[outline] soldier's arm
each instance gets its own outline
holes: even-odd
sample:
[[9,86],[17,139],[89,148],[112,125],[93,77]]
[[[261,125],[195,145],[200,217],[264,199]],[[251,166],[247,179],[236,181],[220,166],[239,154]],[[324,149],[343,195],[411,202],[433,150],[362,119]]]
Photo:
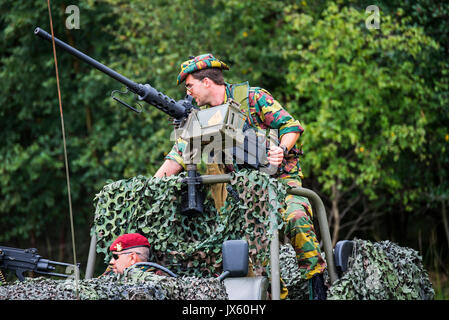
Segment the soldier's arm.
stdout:
[[183,167],[175,161],[173,160],[167,159],[158,170],[155,174],[154,176],[158,178],[161,178],[165,176],[169,176],[177,174],[183,170]]
[[[284,157],[283,153],[283,149],[278,146],[271,146],[269,151],[268,152],[268,160],[271,165],[279,166],[281,164]],[[280,144],[286,146],[289,151],[295,144],[300,135],[298,132],[290,132],[284,134],[281,139]]]
[[[269,92],[263,89],[254,90],[254,94],[250,94],[250,104],[254,106],[258,115],[265,125],[271,128],[279,130],[280,145],[286,146],[288,150],[292,149],[295,145],[302,132],[304,131],[299,122],[292,117],[280,104],[280,103],[273,98]],[[268,155],[268,160],[271,165],[279,166],[282,162],[284,156],[283,151],[279,146],[271,146]]]
[[296,143],[300,135],[300,133],[298,132],[289,132],[287,133],[286,133],[281,137],[280,144],[286,146],[289,151]]
[[161,167],[158,170],[154,176],[158,178],[162,178],[160,177],[175,175],[186,169],[182,155],[186,147],[187,142],[180,138],[178,138],[171,150],[165,157],[165,160]]

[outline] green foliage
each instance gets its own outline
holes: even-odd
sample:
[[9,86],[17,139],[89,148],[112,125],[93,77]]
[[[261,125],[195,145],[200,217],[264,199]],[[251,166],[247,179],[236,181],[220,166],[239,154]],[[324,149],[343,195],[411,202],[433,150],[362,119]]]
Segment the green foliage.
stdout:
[[[449,152],[449,100],[448,5],[433,0],[355,1],[262,1],[149,1],[91,0],[73,3],[80,7],[80,30],[65,29],[67,1],[55,0],[52,4],[53,23],[57,37],[137,82],[148,83],[176,99],[182,98],[186,92],[175,84],[180,64],[191,55],[211,52],[232,66],[224,75],[229,83],[246,81],[269,90],[304,125],[302,166],[306,175],[305,186],[319,191],[326,205],[340,210],[343,225],[353,222],[359,237],[394,238],[417,245],[418,233],[424,234],[435,225],[442,226],[442,212],[447,211]],[[34,36],[33,31],[37,25],[50,32],[46,2],[0,0],[0,37],[0,127],[0,241],[20,246],[37,246],[42,254],[60,260],[69,255],[69,240],[67,193],[54,65],[51,44]],[[94,211],[92,200],[109,178],[115,181],[153,175],[174,143],[170,139],[171,127],[165,114],[147,105],[139,116],[110,100],[109,93],[122,86],[63,51],[57,50],[71,179],[72,197],[80,255],[87,256],[88,237]],[[365,7],[374,3],[380,7],[380,29],[368,30],[365,26]],[[437,227],[439,244],[449,238],[449,228]],[[446,246],[441,256],[448,256]],[[371,228],[368,234],[362,227]]]
[[[64,240],[68,219],[67,192],[56,85],[55,72],[51,44],[34,36],[33,31],[37,25],[50,32],[46,2],[37,3],[1,1],[0,8],[5,13],[0,19],[1,32],[0,41],[1,54],[0,58],[2,85],[0,98],[1,108],[1,123],[0,170],[2,178],[0,183],[1,241],[16,241],[21,238],[29,246],[30,239],[43,238],[50,244],[60,237]],[[100,80],[89,83],[84,75],[89,68],[81,65],[72,57],[58,51],[58,59],[66,133],[68,140],[69,165],[72,176],[71,182],[77,226],[81,229],[90,219],[91,214],[88,210],[93,192],[103,185],[103,176],[117,174],[110,168],[104,168],[98,155],[110,148],[110,142],[106,143],[106,136],[111,140],[116,137],[115,133],[98,137],[97,132],[108,123],[115,123],[114,114],[104,108],[99,108],[98,100],[103,104],[105,90]],[[104,53],[110,38],[99,29],[90,30],[86,28],[75,31],[65,29],[65,6],[61,1],[53,3],[52,13],[56,36],[93,56]],[[88,25],[96,21],[101,25],[110,23],[113,19],[106,5],[79,4],[83,24]],[[94,128],[91,119],[93,111],[100,120]],[[101,34],[103,41],[96,43]]]
[[354,9],[340,9],[331,5],[323,14],[322,19],[316,22],[310,17],[293,12],[286,17],[292,28],[284,44],[284,52],[290,63],[287,78],[292,99],[290,106],[304,121],[308,133],[304,137],[305,163],[314,171],[320,174],[316,177],[325,190],[330,190],[332,185],[338,184],[342,190],[355,182],[365,194],[375,197],[380,187],[390,191],[406,188],[404,177],[410,173],[397,171],[399,162],[403,158],[419,160],[425,138],[426,121],[423,111],[428,107],[431,91],[415,73],[416,69],[427,62],[428,51],[436,49],[437,45],[419,30],[398,25],[387,17],[383,18],[381,31],[368,31],[364,24],[365,16]]
[[[368,30],[365,25],[367,15],[364,11],[348,6],[330,4],[319,17],[313,17],[299,11],[296,5],[285,7],[285,27],[282,31],[287,36],[277,38],[285,60],[290,64],[286,76],[287,85],[282,92],[288,97],[288,108],[303,122],[306,129],[302,139],[305,156],[303,160],[304,171],[315,187],[324,192],[335,220],[340,219],[345,215],[346,223],[357,228],[378,226],[381,230],[383,221],[376,220],[376,213],[389,211],[400,220],[398,228],[401,239],[404,235],[405,216],[419,212],[429,205],[429,193],[436,192],[429,180],[441,187],[434,174],[446,176],[448,170],[430,170],[436,167],[442,168],[441,162],[447,164],[446,141],[448,115],[447,111],[447,67],[434,60],[440,53],[440,45],[419,27],[411,25],[410,19],[400,19],[381,13],[380,29]],[[437,68],[441,71],[440,76],[434,78],[427,73],[429,66],[434,66],[430,73],[434,76]],[[338,229],[333,235],[338,240]],[[449,189],[444,187],[446,196]],[[348,232],[355,232],[350,227]]]

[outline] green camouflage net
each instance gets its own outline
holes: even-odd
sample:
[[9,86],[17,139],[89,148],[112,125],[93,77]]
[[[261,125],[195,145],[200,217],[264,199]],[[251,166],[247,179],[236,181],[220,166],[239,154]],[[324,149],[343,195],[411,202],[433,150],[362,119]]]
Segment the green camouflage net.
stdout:
[[[105,263],[110,260],[109,246],[116,237],[125,233],[139,232],[147,237],[152,245],[154,256],[154,261],[167,267],[178,275],[208,277],[221,272],[221,246],[225,240],[246,239],[249,244],[249,252],[256,276],[269,274],[269,245],[272,232],[270,228],[270,212],[278,212],[285,198],[286,190],[283,184],[263,173],[245,170],[232,174],[231,185],[239,197],[228,195],[224,208],[218,213],[213,204],[213,200],[208,194],[204,204],[204,213],[200,215],[181,215],[184,172],[176,176],[161,178],[139,176],[107,184],[95,197],[96,209],[92,232],[97,236],[97,252],[105,254]],[[282,229],[283,221],[278,213],[276,216],[278,227]],[[203,191],[207,191],[206,185]]]
[[401,247],[389,241],[385,241],[372,243],[364,240],[354,240],[354,249],[352,255],[348,261],[348,270],[342,277],[335,282],[328,292],[328,300],[335,300],[426,300],[434,298],[434,291],[428,277],[427,272],[423,269],[422,260],[417,251],[409,248]]
[[176,278],[160,276],[150,272],[143,272],[135,268],[125,275],[113,275],[92,279],[76,281],[72,279],[66,280],[56,280],[41,278],[27,278],[22,282],[17,281],[8,285],[0,286],[0,300],[118,300],[224,300],[228,298],[224,284],[215,278],[182,277]]
[[[113,274],[92,279],[79,280],[77,288],[74,279],[62,280],[55,280],[42,277],[34,278],[25,278],[24,282],[17,281],[0,285],[0,300],[73,300],[77,299],[84,300],[224,300],[228,299],[224,284],[216,278],[202,278],[187,276],[175,278],[156,275],[152,272],[143,272],[136,268],[128,268],[123,275]],[[301,282],[305,289],[291,279],[296,279],[298,272],[293,249],[291,245],[281,246],[280,258],[281,266],[288,266],[281,274],[286,281],[289,289],[289,299],[307,299],[307,282]]]
[[[228,195],[224,208],[218,213],[210,196],[206,197],[203,215],[185,216],[180,213],[185,174],[159,179],[140,176],[107,184],[95,198],[96,204],[95,218],[91,232],[97,236],[97,252],[105,254],[105,264],[110,258],[107,248],[116,237],[124,233],[139,232],[147,236],[152,244],[155,262],[166,266],[181,277],[175,278],[159,276],[151,272],[140,272],[132,267],[123,275],[111,275],[93,279],[78,281],[78,298],[73,280],[53,280],[42,278],[28,278],[24,281],[0,286],[0,300],[12,299],[17,300],[68,300],[72,299],[93,300],[104,300],[167,299],[178,300],[227,299],[226,289],[213,275],[221,273],[221,246],[224,241],[232,239],[245,239],[248,243],[254,275],[269,275],[269,245],[271,236],[269,212],[280,212],[286,193],[285,185],[258,171],[242,171],[233,174],[230,184],[238,196]],[[354,240],[354,250],[349,260],[347,272],[328,289],[328,299],[335,300],[433,299],[434,291],[422,264],[421,258],[415,250],[399,246],[389,241],[372,243],[364,240]],[[302,280],[293,247],[288,243],[280,247],[280,275],[289,291],[287,299],[304,300],[309,299],[308,281]],[[279,229],[283,227],[283,219],[277,213],[276,218]],[[330,284],[326,269],[325,274],[326,283]]]
[[[410,248],[402,247],[389,241],[378,242],[372,243],[366,240],[354,239],[354,250],[348,261],[348,269],[331,287],[327,269],[324,273],[325,281],[329,287],[327,294],[327,300],[430,300],[434,298],[434,292],[427,273],[422,264],[422,260],[417,251]],[[294,300],[309,300],[308,282],[300,278],[300,272],[296,260],[294,249],[289,243],[280,247],[280,274],[289,292],[287,299]]]

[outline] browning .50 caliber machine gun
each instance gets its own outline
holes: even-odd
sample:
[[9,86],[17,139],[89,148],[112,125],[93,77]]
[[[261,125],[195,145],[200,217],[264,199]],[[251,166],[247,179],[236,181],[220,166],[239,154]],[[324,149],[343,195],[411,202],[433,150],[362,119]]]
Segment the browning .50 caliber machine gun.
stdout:
[[[200,110],[192,104],[192,97],[188,95],[182,100],[176,101],[157,90],[148,84],[139,84],[132,81],[62,41],[52,36],[47,32],[37,27],[34,32],[37,36],[54,43],[59,47],[125,85],[129,91],[137,95],[139,101],[144,101],[174,118],[175,136],[187,141],[187,147],[184,156],[187,172],[187,177],[184,181],[187,186],[187,200],[186,205],[182,210],[182,214],[203,213],[203,202],[197,187],[201,182],[201,178],[197,172],[197,165],[201,160],[201,155],[206,152],[215,156],[224,154],[225,159],[231,159],[237,164],[263,171],[270,174],[274,174],[278,168],[269,166],[267,156],[268,142],[278,144],[274,137],[267,138],[264,132],[245,125],[246,116],[239,108],[239,104],[232,100],[228,103],[204,110]],[[113,99],[136,112],[141,112],[116,97],[112,95]]]

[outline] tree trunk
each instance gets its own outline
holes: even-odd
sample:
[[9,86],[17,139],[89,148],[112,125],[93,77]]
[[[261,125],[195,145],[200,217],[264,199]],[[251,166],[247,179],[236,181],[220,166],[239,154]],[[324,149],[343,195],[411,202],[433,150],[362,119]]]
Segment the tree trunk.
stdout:
[[449,225],[447,215],[446,205],[444,199],[441,202],[442,208],[442,212],[443,224],[446,237],[446,239],[448,247],[449,249]]
[[64,261],[65,249],[65,224],[62,224],[60,231],[59,246],[58,261]]
[[340,228],[340,214],[338,206],[340,197],[340,193],[338,189],[337,184],[333,184],[332,187],[332,192],[331,203],[332,201],[331,215],[333,219],[333,228],[332,243],[333,248],[338,240],[338,236]]
[[[444,229],[446,237],[446,239],[448,247],[449,249],[449,225],[447,215],[446,205],[445,201],[445,197],[443,196],[441,199],[441,205],[442,209],[441,209],[443,224]],[[440,161],[437,160],[438,173],[442,171]],[[443,179],[442,175],[439,175],[440,185],[444,184],[443,183]]]

